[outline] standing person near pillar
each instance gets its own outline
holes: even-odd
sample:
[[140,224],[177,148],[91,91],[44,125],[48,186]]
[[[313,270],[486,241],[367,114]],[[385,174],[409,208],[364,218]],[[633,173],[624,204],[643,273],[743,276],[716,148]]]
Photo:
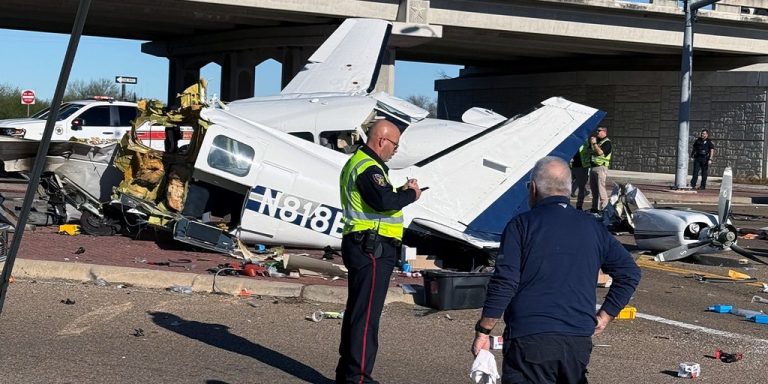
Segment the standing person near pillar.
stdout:
[[591,165],[589,177],[590,179],[590,187],[592,195],[592,205],[591,212],[597,213],[603,210],[608,203],[608,196],[605,185],[607,177],[607,171],[610,165],[612,154],[612,145],[610,140],[607,136],[607,128],[602,126],[597,129],[595,136],[590,137]]
[[586,190],[586,186],[589,178],[590,164],[591,160],[590,151],[590,142],[585,142],[574,156],[571,162],[571,169],[573,181],[572,183],[571,196],[577,196],[576,209],[582,210],[585,197],[588,193]]
[[385,163],[395,154],[399,145],[400,131],[393,123],[381,119],[369,129],[367,143],[356,150],[342,170],[340,180],[341,204],[344,217],[344,225],[342,243],[342,256],[344,264],[348,271],[348,297],[342,323],[341,338],[339,349],[340,357],[336,371],[336,383],[377,383],[371,376],[377,354],[379,323],[392,272],[398,258],[403,231],[403,218],[401,209],[419,199],[421,192],[416,179],[410,179],[401,187],[395,188],[390,181]]
[[693,173],[691,183],[691,187],[695,189],[699,174],[701,171],[701,183],[699,189],[704,190],[706,189],[706,183],[708,175],[708,169],[714,158],[715,150],[715,146],[709,138],[709,131],[705,129],[700,132],[700,137],[694,141],[691,154],[691,158],[693,161]]

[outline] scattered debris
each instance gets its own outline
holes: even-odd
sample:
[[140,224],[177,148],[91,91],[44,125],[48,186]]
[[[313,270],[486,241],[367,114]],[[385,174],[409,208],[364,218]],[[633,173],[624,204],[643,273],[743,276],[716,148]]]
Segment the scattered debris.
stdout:
[[400,286],[405,294],[414,294],[417,292],[415,288],[410,284],[400,284]]
[[75,301],[68,298],[65,300],[61,300],[60,302],[66,305],[74,305],[75,303]]
[[9,279],[9,283],[15,283],[16,281],[15,277],[12,274]]
[[[302,275],[313,275],[318,276],[323,275],[330,276],[347,277],[347,269],[343,265],[335,264],[325,261],[314,259],[305,255],[299,254],[294,255],[284,254],[283,257],[283,266],[286,271],[294,271],[298,270]],[[269,276],[273,276],[271,272]]]
[[174,284],[172,287],[168,288],[169,291],[172,292],[180,293],[189,294],[193,291],[191,286],[182,286]]
[[741,279],[728,278],[722,277],[713,277],[695,273],[686,277],[691,277],[698,281],[716,283],[742,283],[755,282],[758,280],[755,278],[750,277]]
[[751,302],[753,303],[757,302],[762,303],[768,303],[768,299],[766,299],[760,296],[754,295],[752,298]]
[[733,279],[750,279],[751,277],[749,275],[732,270],[729,270],[728,273],[729,277],[730,277]]
[[630,320],[635,319],[636,314],[637,310],[634,306],[627,305],[622,309],[616,317],[617,320]]
[[239,293],[238,294],[239,297],[247,298],[252,296],[252,294],[249,290],[245,289],[241,289]]
[[135,330],[134,328],[134,332],[132,335],[136,337],[141,337],[145,336],[144,331],[142,328],[136,328]]
[[671,340],[671,338],[670,336],[662,335],[655,335],[652,337],[659,339]]
[[445,314],[445,318],[452,321],[455,320],[449,315],[451,314]]
[[715,351],[714,357],[725,363],[732,363],[743,359],[743,355],[740,351],[732,354],[721,351],[718,347]]
[[325,319],[343,319],[344,314],[344,310],[337,312],[327,312],[320,310],[314,312],[309,316],[305,318],[314,322],[319,322]]
[[691,378],[696,378],[700,376],[701,371],[700,364],[692,362],[684,362],[679,364],[678,373],[677,372],[678,377]]
[[324,253],[322,257],[322,260],[331,260],[335,257],[333,256],[337,256],[341,257],[341,254],[330,246],[328,245],[323,249]]
[[86,251],[84,247],[81,246],[80,248],[79,246],[77,250],[72,253],[74,254],[82,254]]
[[80,230],[80,226],[75,224],[64,224],[59,226],[58,233],[61,234],[66,234],[70,236],[75,236],[81,233]]
[[101,278],[97,278],[94,282],[95,285],[97,286],[104,287],[109,286],[109,284],[105,279]]

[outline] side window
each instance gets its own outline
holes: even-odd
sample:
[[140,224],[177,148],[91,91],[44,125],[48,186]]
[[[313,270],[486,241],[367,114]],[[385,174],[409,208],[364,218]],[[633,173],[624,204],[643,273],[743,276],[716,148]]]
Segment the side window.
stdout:
[[297,137],[305,140],[310,142],[314,142],[314,138],[312,133],[310,132],[291,132],[290,134]]
[[224,136],[220,135],[213,139],[212,147],[207,158],[208,165],[214,168],[240,177],[245,176],[249,173],[255,153],[253,148],[245,144]]
[[131,121],[135,120],[138,114],[138,109],[134,107],[126,106],[118,106],[119,118],[119,122],[118,126],[125,127],[131,127]]
[[76,118],[82,119],[82,126],[111,126],[110,121],[110,106],[99,106],[88,109],[81,114]]

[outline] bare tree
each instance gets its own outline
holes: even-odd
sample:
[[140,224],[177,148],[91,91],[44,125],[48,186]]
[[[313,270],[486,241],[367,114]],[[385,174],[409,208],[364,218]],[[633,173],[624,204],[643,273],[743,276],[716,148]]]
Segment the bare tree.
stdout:
[[415,105],[428,111],[429,113],[428,117],[435,117],[436,115],[437,104],[433,99],[427,96],[423,95],[410,95],[405,99],[410,103]]
[[120,96],[120,89],[114,80],[106,78],[101,78],[97,79],[92,79],[87,82],[83,80],[76,80],[69,83],[63,100],[78,100],[91,98],[95,96],[109,96],[118,99]]

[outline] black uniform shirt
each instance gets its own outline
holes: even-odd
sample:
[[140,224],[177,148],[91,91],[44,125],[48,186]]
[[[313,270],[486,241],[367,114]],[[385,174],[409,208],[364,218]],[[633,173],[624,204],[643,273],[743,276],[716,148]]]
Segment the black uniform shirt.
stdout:
[[715,147],[711,140],[707,139],[697,138],[694,143],[692,152],[691,156],[695,158],[704,158],[709,159],[711,152]]
[[356,184],[363,200],[366,203],[377,211],[399,210],[416,200],[416,194],[414,190],[410,189],[402,190],[398,188],[394,191],[392,185],[388,182],[382,169],[388,174],[388,168],[382,159],[366,145],[361,145],[358,150],[361,150],[377,162],[382,167],[371,166],[359,175],[356,181]]

